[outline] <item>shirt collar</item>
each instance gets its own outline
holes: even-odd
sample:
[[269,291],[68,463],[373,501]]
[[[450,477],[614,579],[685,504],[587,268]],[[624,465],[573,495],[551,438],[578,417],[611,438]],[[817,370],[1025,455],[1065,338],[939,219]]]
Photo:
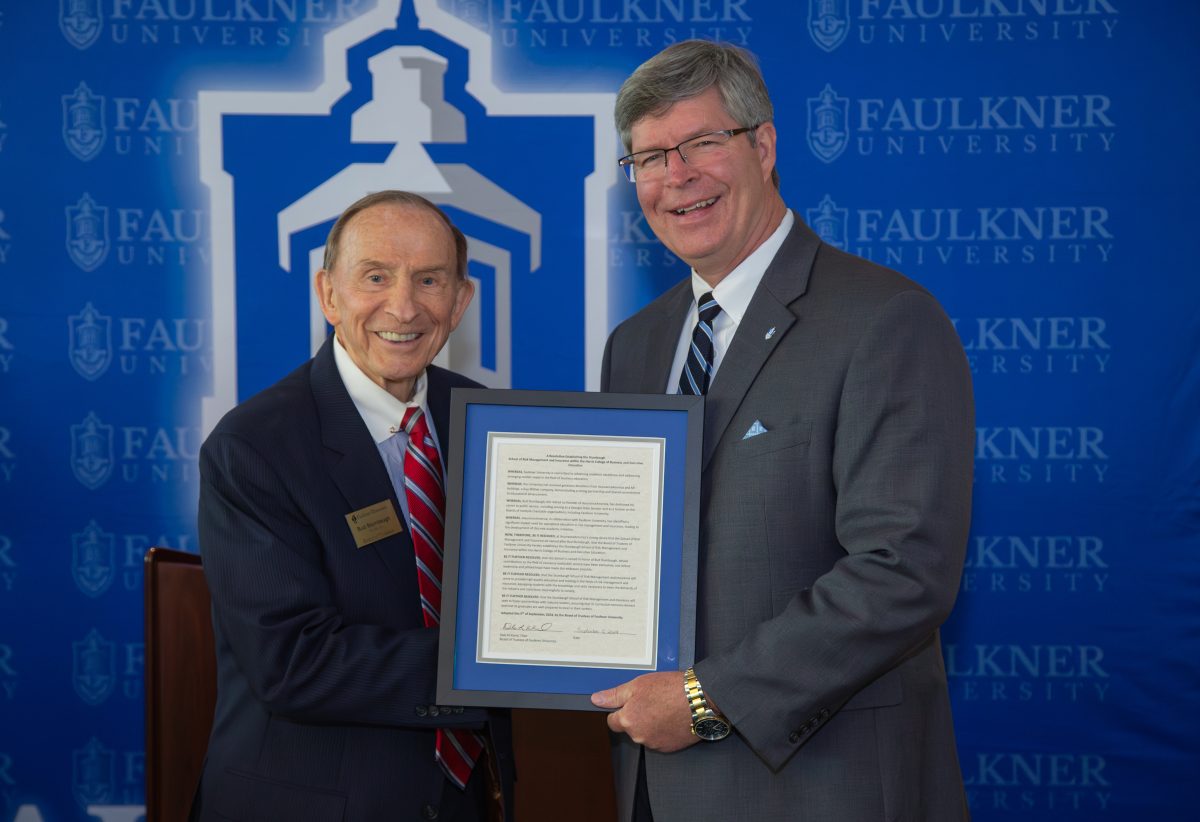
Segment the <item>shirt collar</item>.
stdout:
[[427,388],[426,372],[422,371],[415,384],[412,399],[407,403],[400,401],[372,380],[358,367],[335,334],[334,357],[339,374],[355,406],[376,443],[382,443],[391,437],[398,429],[406,409],[410,407],[419,407],[427,414],[426,402]]
[[790,209],[786,209],[783,218],[775,231],[732,271],[721,280],[715,288],[711,287],[693,269],[691,282],[695,301],[711,290],[722,311],[735,323],[739,324],[762,278],[794,224],[794,218]]

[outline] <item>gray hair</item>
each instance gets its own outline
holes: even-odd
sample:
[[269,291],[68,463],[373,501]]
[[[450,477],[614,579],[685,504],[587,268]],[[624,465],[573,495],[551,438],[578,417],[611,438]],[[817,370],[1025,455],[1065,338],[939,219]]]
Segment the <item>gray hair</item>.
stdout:
[[354,216],[376,205],[387,204],[412,207],[425,210],[435,215],[445,224],[452,234],[456,256],[456,271],[459,279],[465,278],[468,260],[467,241],[463,233],[438,206],[420,195],[400,190],[383,190],[366,195],[349,206],[336,221],[328,236],[325,247],[323,266],[327,271],[332,271],[336,261],[341,239],[347,225]]
[[[675,103],[698,96],[714,86],[718,89],[726,112],[742,127],[751,127],[773,120],[773,107],[755,57],[750,52],[733,45],[693,39],[679,42],[665,49],[642,64],[624,83],[618,92],[614,114],[618,130],[626,152],[632,151],[631,134],[633,126],[644,117],[660,115]],[[753,145],[756,136],[753,132],[748,135]],[[778,188],[778,175],[774,174],[774,182]]]

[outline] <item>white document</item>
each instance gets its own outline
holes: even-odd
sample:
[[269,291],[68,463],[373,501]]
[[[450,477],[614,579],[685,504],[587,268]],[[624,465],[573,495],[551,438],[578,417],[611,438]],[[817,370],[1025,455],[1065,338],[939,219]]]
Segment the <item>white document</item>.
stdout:
[[664,453],[664,438],[569,436],[491,432],[488,437],[477,661],[489,663],[611,667],[651,670],[656,668]]

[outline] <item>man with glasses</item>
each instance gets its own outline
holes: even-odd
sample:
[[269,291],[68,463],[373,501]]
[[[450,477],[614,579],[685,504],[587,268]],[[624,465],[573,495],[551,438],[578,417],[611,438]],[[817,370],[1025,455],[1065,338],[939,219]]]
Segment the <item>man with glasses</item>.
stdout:
[[692,268],[692,275],[617,328],[607,342],[601,388],[617,392],[706,394],[695,666],[687,671],[651,673],[593,696],[618,736],[618,799],[622,819],[649,820],[959,820],[967,817],[938,633],[955,600],[967,540],[972,479],[973,405],[967,362],[957,335],[938,303],[919,284],[825,244],[783,202],[775,169],[777,138],[770,99],[752,56],[734,47],[687,40],[646,61],[620,88],[615,117],[628,155],[619,160],[658,239]]

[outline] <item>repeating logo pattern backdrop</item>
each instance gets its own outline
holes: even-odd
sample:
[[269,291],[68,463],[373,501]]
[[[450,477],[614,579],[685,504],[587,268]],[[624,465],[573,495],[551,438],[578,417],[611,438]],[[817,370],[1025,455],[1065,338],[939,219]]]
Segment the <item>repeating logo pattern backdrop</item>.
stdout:
[[951,313],[971,361],[977,400],[975,517],[958,607],[943,637],[964,770],[975,819],[1192,819],[1200,710],[1200,629],[1197,490],[1200,485],[1200,290],[1184,247],[1200,204],[1195,87],[1200,8],[1189,2],[1130,3],[1125,0],[186,0],[0,1],[0,436],[0,820],[139,819],[144,798],[142,556],[155,543],[196,551],[197,452],[205,432],[226,409],[303,361],[326,331],[309,294],[327,230],[342,207],[374,187],[408,187],[442,204],[467,233],[478,298],[442,361],[496,387],[594,389],[606,331],[687,272],[655,239],[613,162],[620,153],[610,114],[616,87],[635,65],[666,45],[693,36],[744,44],[759,54],[777,106],[784,198],[830,243],[902,271],[932,289]]

